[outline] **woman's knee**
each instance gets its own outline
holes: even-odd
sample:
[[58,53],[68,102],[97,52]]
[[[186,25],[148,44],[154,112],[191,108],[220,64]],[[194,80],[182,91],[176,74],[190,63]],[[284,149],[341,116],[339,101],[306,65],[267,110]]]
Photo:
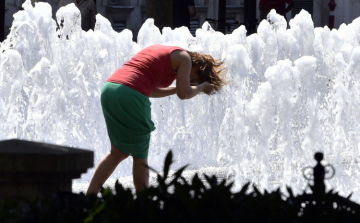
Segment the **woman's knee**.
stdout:
[[121,161],[125,159],[130,155],[126,154],[118,149],[113,145],[111,143],[111,155],[113,155],[119,159],[119,161]]
[[148,162],[147,159],[133,157],[133,163],[139,165],[140,165],[144,167],[148,168],[147,166]]

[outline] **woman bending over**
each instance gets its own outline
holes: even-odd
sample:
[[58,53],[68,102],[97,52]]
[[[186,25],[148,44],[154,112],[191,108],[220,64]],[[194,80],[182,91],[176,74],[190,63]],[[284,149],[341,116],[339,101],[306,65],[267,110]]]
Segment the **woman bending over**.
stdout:
[[[120,68],[107,80],[102,89],[101,98],[101,103],[104,116],[111,145],[111,150],[100,162],[97,167],[90,183],[87,193],[98,193],[102,186],[118,165],[122,161],[128,157],[129,155],[133,157],[133,180],[136,191],[139,192],[148,187],[149,181],[149,172],[147,159],[148,155],[150,136],[151,131],[155,130],[154,124],[151,119],[151,105],[149,97],[159,98],[175,94],[182,100],[191,98],[202,92],[209,95],[219,91],[226,83],[223,77],[224,73],[224,63],[213,58],[209,55],[205,54],[187,51],[179,47],[159,45],[154,45],[144,49],[138,53]],[[176,80],[176,87],[168,87]]]

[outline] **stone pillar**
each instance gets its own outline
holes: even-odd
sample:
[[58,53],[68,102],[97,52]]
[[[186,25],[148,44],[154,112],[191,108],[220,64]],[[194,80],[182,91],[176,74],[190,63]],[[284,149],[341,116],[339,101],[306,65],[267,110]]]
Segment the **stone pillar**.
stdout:
[[43,196],[62,191],[65,192],[71,192],[72,188],[72,179],[80,178],[81,174],[87,172],[87,169],[93,167],[94,159],[93,151],[79,149],[43,143],[35,142],[14,139],[12,140],[0,141],[0,199],[7,197],[16,199],[23,197],[30,199]]

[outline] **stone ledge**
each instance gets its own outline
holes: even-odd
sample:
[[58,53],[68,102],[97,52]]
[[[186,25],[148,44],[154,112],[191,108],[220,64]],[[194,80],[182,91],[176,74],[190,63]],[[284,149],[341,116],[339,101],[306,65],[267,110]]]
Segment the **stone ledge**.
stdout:
[[93,166],[93,152],[91,151],[43,143],[12,139],[13,140],[0,141],[0,173],[4,172],[19,173],[29,172],[46,173],[52,173],[57,172],[57,173],[73,171],[82,171]]
[[24,140],[13,139],[11,140],[0,141],[0,199],[5,197],[12,198],[17,198],[24,197],[30,199],[62,191],[71,192],[72,179],[80,178],[82,173],[86,173],[87,169],[93,167],[94,159],[94,152],[86,150],[37,142],[26,141]]
[[136,7],[130,6],[122,6],[116,5],[112,5],[108,7],[107,6],[107,10],[111,12],[127,13],[128,14],[132,12],[135,8]]

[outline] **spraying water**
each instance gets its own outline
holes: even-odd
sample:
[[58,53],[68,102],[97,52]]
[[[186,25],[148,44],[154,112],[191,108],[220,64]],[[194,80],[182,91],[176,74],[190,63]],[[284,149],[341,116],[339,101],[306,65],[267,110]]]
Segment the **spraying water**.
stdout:
[[[220,166],[235,174],[235,190],[248,181],[254,182],[262,189],[272,190],[289,184],[299,194],[307,185],[302,176],[302,169],[306,166],[315,164],[312,157],[315,151],[324,151],[326,161],[334,165],[338,173],[326,184],[346,195],[354,191],[353,199],[360,202],[360,155],[360,50],[360,17],[348,25],[342,24],[339,29],[315,28],[309,14],[304,10],[290,21],[289,30],[284,18],[273,11],[259,25],[257,33],[247,37],[245,27],[241,26],[229,35],[215,32],[207,22],[192,36],[187,28],[164,28],[162,35],[151,18],[145,22],[139,32],[137,44],[132,41],[132,32],[126,29],[120,33],[114,32],[109,21],[98,13],[95,31],[82,32],[79,10],[72,4],[62,8],[55,14],[59,24],[63,20],[63,25],[58,31],[49,4],[40,2],[33,8],[28,0],[23,5],[24,10],[15,14],[10,34],[0,46],[0,139],[16,138],[53,143],[95,150],[95,165],[109,151],[110,147],[99,99],[101,88],[107,78],[141,49],[154,44],[176,45],[188,50],[202,52],[226,61],[228,84],[220,94],[214,96],[200,95],[190,100],[181,101],[175,96],[152,100],[152,118],[157,128],[151,135],[149,164],[156,169],[162,169],[163,159],[169,149],[173,150],[176,162],[174,169],[189,163],[193,169],[209,166]],[[131,176],[131,159],[127,159],[110,178]],[[88,181],[93,174],[93,169],[81,177],[80,181]]]

